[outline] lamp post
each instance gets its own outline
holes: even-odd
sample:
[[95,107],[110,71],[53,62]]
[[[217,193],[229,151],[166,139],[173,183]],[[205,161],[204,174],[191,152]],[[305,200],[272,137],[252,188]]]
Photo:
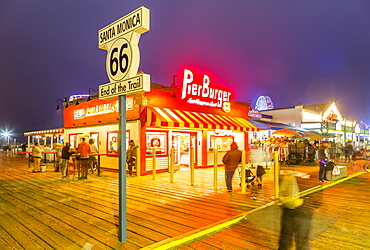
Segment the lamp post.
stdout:
[[6,156],[9,156],[10,143],[9,145],[10,133],[8,131],[4,131],[6,132],[3,132],[3,137],[6,137],[7,139],[7,149]]
[[90,94],[90,90],[92,90],[96,93],[98,92],[93,88],[89,88],[88,93],[89,96],[88,97],[87,101],[90,101],[92,99]]
[[9,144],[10,134],[10,133],[6,131],[7,132],[4,132],[3,136],[6,137],[7,137],[7,144]]
[[[79,101],[79,99],[82,99],[82,93],[77,93],[76,96],[76,103],[75,104],[76,106],[80,104]],[[77,96],[80,95],[80,97]]]
[[57,99],[57,105],[56,110],[59,110],[60,109],[58,101],[61,101],[63,106],[63,100],[61,99]]

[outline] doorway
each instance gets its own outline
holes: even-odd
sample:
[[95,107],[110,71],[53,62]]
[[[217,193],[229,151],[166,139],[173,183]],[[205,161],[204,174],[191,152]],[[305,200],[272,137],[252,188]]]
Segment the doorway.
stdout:
[[196,158],[197,153],[196,140],[196,132],[174,132],[172,135],[172,147],[174,150],[174,162],[175,168],[180,169],[189,169],[190,167],[190,155],[191,149],[194,149],[194,166],[196,166]]

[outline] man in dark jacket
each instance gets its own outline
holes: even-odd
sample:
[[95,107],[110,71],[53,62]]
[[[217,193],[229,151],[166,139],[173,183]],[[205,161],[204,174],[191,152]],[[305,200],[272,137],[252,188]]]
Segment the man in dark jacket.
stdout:
[[61,171],[62,175],[62,179],[65,180],[68,178],[67,172],[69,160],[70,156],[74,153],[70,151],[70,144],[68,143],[66,143],[64,147],[63,146],[61,155],[62,163]]
[[322,144],[319,149],[318,154],[320,168],[319,171],[319,180],[320,182],[324,182],[328,181],[326,175],[326,165],[328,161],[328,143],[327,141],[323,141]]
[[230,145],[231,149],[231,150],[226,153],[223,158],[223,162],[225,166],[225,176],[226,184],[228,191],[228,192],[232,192],[232,180],[234,173],[237,168],[239,163],[241,162],[242,154],[242,153],[238,148],[237,144],[234,142]]
[[126,161],[128,166],[129,176],[132,176],[132,171],[136,164],[136,162],[137,150],[138,146],[136,146],[133,140],[130,140],[128,150],[127,148],[126,155]]

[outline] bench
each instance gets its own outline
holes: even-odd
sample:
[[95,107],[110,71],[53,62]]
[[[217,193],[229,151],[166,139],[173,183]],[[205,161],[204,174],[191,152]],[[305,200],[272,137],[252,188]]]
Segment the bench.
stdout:
[[327,179],[330,181],[335,181],[342,178],[347,177],[347,166],[336,166],[339,168],[340,172],[340,174],[336,176],[334,176],[332,175],[332,171],[327,171],[326,176],[327,174]]

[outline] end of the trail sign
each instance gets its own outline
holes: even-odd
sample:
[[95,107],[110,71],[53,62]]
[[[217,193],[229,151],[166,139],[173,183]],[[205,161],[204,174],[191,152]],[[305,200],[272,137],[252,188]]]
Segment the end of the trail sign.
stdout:
[[123,17],[98,31],[98,47],[107,51],[106,64],[106,70],[110,83],[99,86],[99,99],[107,99],[116,97],[122,95],[134,94],[138,92],[150,92],[150,76],[145,74],[138,75],[140,60],[140,53],[138,44],[141,36],[140,35],[150,30],[150,10],[144,7],[140,7],[129,14]]
[[120,95],[126,95],[141,92],[149,92],[150,90],[150,75],[146,74],[140,74],[136,76],[125,80],[121,82],[110,83],[104,84],[99,86],[99,99],[109,99],[114,98]]

